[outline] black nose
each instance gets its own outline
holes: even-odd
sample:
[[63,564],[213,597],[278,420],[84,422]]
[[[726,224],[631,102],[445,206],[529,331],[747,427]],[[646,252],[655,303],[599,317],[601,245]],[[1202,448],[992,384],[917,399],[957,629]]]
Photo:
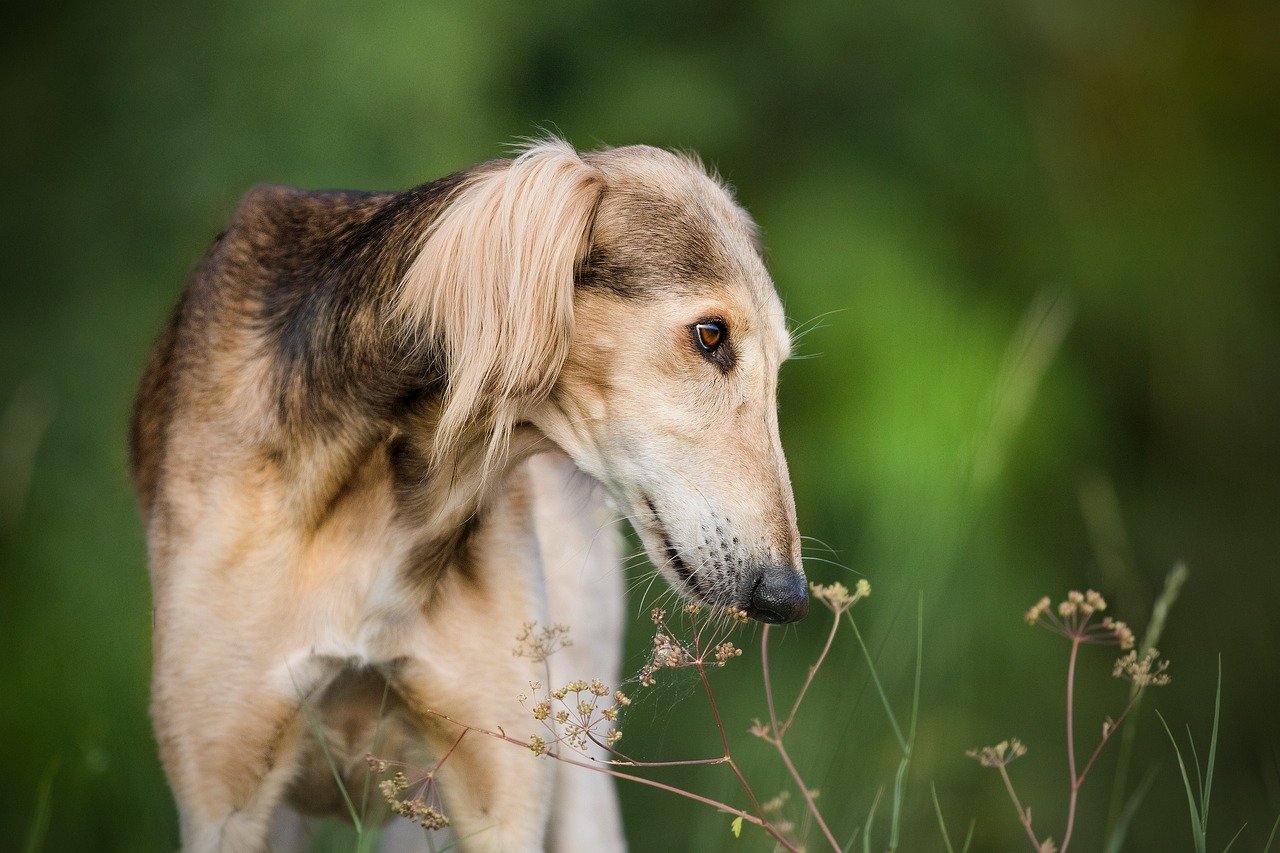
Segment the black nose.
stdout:
[[808,593],[804,575],[788,564],[775,564],[764,568],[758,576],[750,590],[750,596],[745,610],[750,617],[759,621],[773,624],[797,621],[808,613]]

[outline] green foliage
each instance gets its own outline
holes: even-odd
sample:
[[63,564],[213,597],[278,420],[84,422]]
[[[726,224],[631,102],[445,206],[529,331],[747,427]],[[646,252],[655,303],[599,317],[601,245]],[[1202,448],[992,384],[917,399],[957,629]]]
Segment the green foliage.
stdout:
[[[933,779],[954,820],[976,818],[972,849],[1009,849],[1021,842],[1000,792],[973,770],[962,750],[1014,725],[1028,744],[1055,743],[1057,703],[1036,644],[1022,642],[1017,615],[1041,590],[1097,587],[1121,613],[1149,613],[1167,566],[1182,558],[1198,568],[1160,645],[1179,677],[1156,701],[1167,719],[1196,719],[1218,655],[1250,678],[1216,744],[1215,822],[1246,827],[1235,849],[1256,849],[1278,804],[1247,767],[1275,743],[1274,708],[1280,707],[1279,573],[1280,343],[1275,235],[1280,232],[1280,112],[1275,109],[1280,8],[1273,4],[983,2],[709,3],[560,0],[538,4],[368,2],[71,3],[17,8],[0,28],[0,231],[5,281],[0,293],[0,679],[0,833],[52,849],[172,850],[177,823],[147,715],[151,608],[144,544],[126,477],[126,420],[140,368],[188,272],[248,186],[264,181],[319,187],[405,187],[503,152],[502,144],[549,126],[583,147],[641,141],[694,149],[719,168],[763,227],[768,261],[795,326],[822,317],[782,376],[780,414],[802,528],[837,553],[806,547],[815,580],[848,580],[840,563],[871,577],[878,606],[859,619],[867,648],[837,648],[788,742],[839,838],[868,838],[876,789],[900,767],[906,732],[886,733],[879,694],[905,697],[915,677],[907,621],[923,589],[929,643],[910,769],[900,795],[900,850],[937,848],[936,816],[920,779]],[[753,832],[734,840],[718,816],[646,789],[622,791],[632,849],[765,850]],[[706,755],[715,733],[685,716],[674,688],[632,709],[627,741],[645,755]],[[1181,807],[1165,773],[1133,807],[1127,849],[1185,847],[1185,830],[1156,817]],[[805,624],[776,638],[778,691],[796,687],[822,639]],[[1061,755],[1034,749],[1019,765],[1027,802],[1059,801]],[[742,732],[760,712],[758,681],[717,685],[727,726]],[[1122,746],[1137,769],[1168,758],[1151,726]],[[638,670],[648,634],[638,623],[623,661]],[[1115,706],[1115,684],[1080,696],[1085,709]],[[1081,826],[1075,848],[1101,849],[1107,827]],[[768,778],[769,755],[744,755],[750,778]],[[716,776],[689,771],[688,786],[719,786]]]
[[[1189,724],[1187,728],[1188,741],[1197,784],[1193,789],[1181,747],[1161,714],[1160,719],[1174,748],[1182,778],[1187,799],[1194,846],[1197,853],[1206,853],[1207,847],[1209,809],[1215,770],[1221,705],[1221,661],[1219,660],[1218,680],[1215,694],[1214,713],[1211,734],[1210,746],[1204,771],[1202,772]],[[1228,847],[1232,845],[1239,833],[1229,842]]]

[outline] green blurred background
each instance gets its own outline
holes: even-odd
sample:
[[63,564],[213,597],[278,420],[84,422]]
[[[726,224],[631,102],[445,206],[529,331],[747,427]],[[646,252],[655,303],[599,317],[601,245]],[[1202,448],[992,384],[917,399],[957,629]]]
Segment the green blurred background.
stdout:
[[[855,611],[901,715],[908,710],[917,595],[924,594],[924,678],[918,751],[907,784],[902,850],[941,850],[928,784],[935,783],[954,836],[976,818],[975,849],[1004,850],[1026,845],[995,774],[964,757],[964,749],[1018,734],[1031,750],[1012,770],[1042,832],[1060,838],[1067,784],[1061,727],[1066,643],[1021,623],[1021,612],[1040,596],[1093,585],[1142,633],[1164,574],[1180,559],[1192,572],[1162,639],[1175,682],[1147,697],[1124,793],[1156,774],[1130,832],[1130,850],[1190,849],[1186,804],[1172,750],[1152,711],[1194,731],[1204,757],[1221,655],[1223,713],[1209,846],[1218,849],[1247,821],[1236,850],[1260,850],[1280,807],[1280,486],[1280,4],[1239,0],[1042,0],[648,3],[134,2],[7,4],[0,27],[3,284],[0,319],[0,848],[25,838],[49,783],[47,849],[174,849],[177,823],[146,719],[150,606],[142,536],[125,475],[126,417],[143,360],[189,270],[249,185],[271,181],[311,187],[403,188],[502,153],[507,142],[549,127],[582,147],[641,142],[696,150],[731,182],[763,228],[770,264],[794,325],[816,325],[783,373],[780,409],[803,530],[835,550],[809,549],[869,577],[875,593]],[[856,646],[844,635],[789,740],[841,838],[863,824],[877,789],[891,784],[898,753]],[[628,835],[635,850],[768,849],[756,832],[734,841],[725,817],[658,792],[623,786]],[[671,680],[631,709],[627,742],[653,758],[713,754],[717,739],[693,687]],[[784,771],[743,730],[763,709],[755,647],[716,680],[749,773],[765,796],[785,786]],[[1125,698],[1107,650],[1087,650],[1082,677],[1082,749]],[[790,696],[825,633],[822,614],[777,638],[778,690]],[[1084,791],[1077,849],[1100,850],[1118,752],[1110,749]],[[740,802],[729,775],[715,768],[670,778]],[[636,616],[628,661],[637,669],[649,625]],[[814,559],[812,578],[851,582],[857,575]],[[873,847],[886,845],[882,803]]]

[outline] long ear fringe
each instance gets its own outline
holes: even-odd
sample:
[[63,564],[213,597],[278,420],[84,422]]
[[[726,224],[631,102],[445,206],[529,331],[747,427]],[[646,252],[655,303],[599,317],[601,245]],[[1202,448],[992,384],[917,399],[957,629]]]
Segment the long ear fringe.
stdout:
[[403,279],[396,306],[404,328],[427,335],[444,348],[448,385],[434,441],[436,462],[447,457],[469,424],[483,422],[492,435],[485,453],[485,471],[504,448],[521,410],[550,391],[565,359],[572,330],[575,271],[586,251],[594,213],[604,187],[604,175],[590,166],[564,141],[553,139],[532,143],[506,167],[481,171],[462,187],[426,232],[419,253]]

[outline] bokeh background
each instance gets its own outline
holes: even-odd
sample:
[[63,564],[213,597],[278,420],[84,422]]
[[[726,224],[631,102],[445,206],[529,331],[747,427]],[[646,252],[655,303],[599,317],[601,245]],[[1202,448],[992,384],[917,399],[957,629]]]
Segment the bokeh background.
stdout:
[[[929,790],[933,782],[955,840],[975,820],[975,850],[1017,849],[1026,843],[994,773],[964,757],[964,749],[1018,734],[1031,749],[1011,770],[1042,831],[1060,838],[1067,786],[1061,722],[1066,643],[1021,623],[1021,612],[1041,595],[1094,586],[1142,633],[1166,572],[1181,559],[1191,574],[1161,639],[1175,682],[1147,696],[1120,793],[1112,748],[1084,790],[1078,849],[1100,850],[1113,805],[1155,774],[1128,837],[1127,850],[1190,849],[1186,803],[1172,749],[1153,711],[1206,750],[1220,657],[1222,716],[1209,845],[1220,850],[1243,823],[1237,850],[1260,850],[1280,804],[1280,208],[1280,4],[1242,0],[1033,0],[798,2],[268,2],[7,3],[0,32],[0,276],[0,847],[31,837],[51,850],[166,850],[177,846],[176,818],[147,722],[149,600],[143,541],[125,474],[126,417],[144,358],[189,270],[247,187],[262,181],[317,187],[404,188],[500,153],[515,138],[550,128],[582,147],[640,142],[695,150],[719,169],[763,227],[769,262],[807,357],[783,368],[781,419],[804,531],[815,580],[870,578],[875,592],[855,612],[901,716],[909,710],[917,597],[923,596],[923,683],[917,752],[907,781],[901,850],[942,850]],[[863,825],[878,789],[891,785],[898,751],[855,644],[843,634],[789,740],[841,838]],[[649,789],[622,788],[633,850],[768,849],[758,832],[732,838],[727,817]],[[717,743],[704,703],[676,678],[636,703],[627,725],[630,747],[656,759],[713,754]],[[749,773],[765,796],[785,786],[785,773],[744,730],[763,710],[756,646],[716,680]],[[1088,650],[1081,677],[1081,749],[1126,697],[1106,650]],[[778,690],[790,696],[825,632],[822,614],[776,638]],[[732,779],[716,768],[669,778],[738,803]],[[635,598],[629,664],[638,669],[649,627]],[[885,848],[888,815],[882,798],[871,846]]]

